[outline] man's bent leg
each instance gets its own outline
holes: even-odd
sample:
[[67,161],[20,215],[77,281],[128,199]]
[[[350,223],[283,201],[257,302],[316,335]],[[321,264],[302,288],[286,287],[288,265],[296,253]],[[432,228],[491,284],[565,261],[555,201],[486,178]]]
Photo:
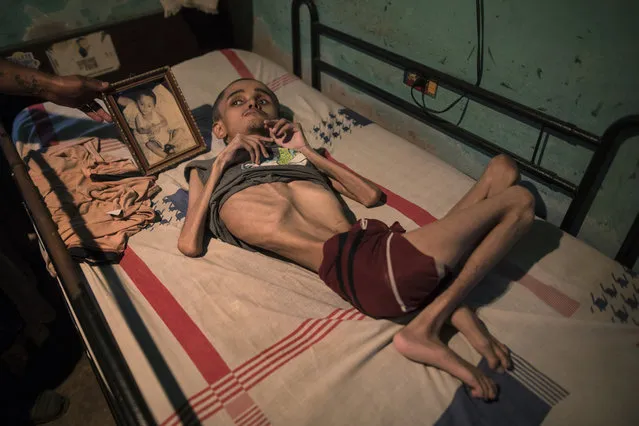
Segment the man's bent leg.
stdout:
[[[468,306],[461,304],[453,313],[450,320],[452,324],[487,361],[490,368],[500,371],[510,368],[512,364],[507,347],[492,336],[474,312]],[[516,163],[509,157],[503,154],[492,158],[486,169],[478,181],[469,191],[448,213],[449,214],[474,205],[487,198],[491,198],[501,193],[510,187],[518,183],[520,176]]]
[[471,387],[473,396],[491,399],[497,395],[494,383],[474,367],[468,364],[440,341],[439,334],[442,325],[469,292],[506,253],[529,227],[534,218],[532,195],[521,187],[512,187],[493,197],[479,202],[474,205],[450,214],[441,220],[406,234],[405,238],[424,254],[434,257],[438,261],[453,267],[460,259],[460,254],[466,248],[481,242],[448,288],[433,300],[417,317],[395,336],[394,341],[396,347],[405,356],[415,361],[435,366],[454,375]]
[[493,197],[519,182],[520,176],[516,163],[506,155],[502,154],[491,159],[488,165],[480,178],[473,186],[455,205],[447,214],[472,206],[485,199]]

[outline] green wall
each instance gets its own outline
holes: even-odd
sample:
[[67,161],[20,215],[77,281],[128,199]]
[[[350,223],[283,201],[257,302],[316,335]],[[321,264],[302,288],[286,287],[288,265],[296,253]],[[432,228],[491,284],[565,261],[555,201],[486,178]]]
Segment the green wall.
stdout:
[[[485,51],[482,87],[516,101],[577,125],[600,136],[615,119],[639,111],[639,27],[635,24],[639,11],[639,2],[627,0],[603,2],[591,0],[539,0],[535,2],[484,0]],[[354,0],[346,1],[316,0],[321,22],[410,58],[473,83],[476,77],[475,55],[476,43],[475,2],[470,0]],[[637,179],[639,167],[639,137],[624,143],[579,236],[607,254],[614,254],[639,208],[639,187]],[[337,100],[355,107],[379,123],[434,153],[468,175],[477,178],[488,159],[482,154],[432,130],[325,76],[323,89]],[[460,125],[528,159],[532,155],[538,131],[470,101]],[[254,46],[256,51],[290,68],[290,0],[254,0]],[[409,89],[402,84],[403,72],[322,38],[323,59],[409,101]],[[581,178],[592,152],[577,145],[563,143],[550,137],[541,165],[574,182]],[[567,197],[541,185],[537,185],[548,208],[548,220],[559,224],[569,202]],[[435,99],[427,99],[429,106],[436,108],[447,106],[456,96],[441,89]],[[441,117],[457,123],[464,107],[463,102]],[[308,42],[308,25],[303,25],[304,47]]]
[[159,0],[14,0],[3,0],[0,9],[0,49],[10,46],[18,45],[22,42],[46,36],[52,36],[63,32],[96,25],[121,21],[152,13],[160,12],[162,8]]

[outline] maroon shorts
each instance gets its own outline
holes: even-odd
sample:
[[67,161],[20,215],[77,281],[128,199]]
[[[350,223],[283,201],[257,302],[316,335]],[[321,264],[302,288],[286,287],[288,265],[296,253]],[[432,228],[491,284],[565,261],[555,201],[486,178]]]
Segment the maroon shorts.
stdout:
[[323,260],[319,270],[319,276],[330,288],[363,313],[372,317],[379,318],[397,317],[424,306],[445,274],[446,270],[438,267],[433,258],[422,253],[403,237],[404,229],[396,221],[390,228],[381,221],[373,219],[361,219],[347,232],[333,236],[323,246]]

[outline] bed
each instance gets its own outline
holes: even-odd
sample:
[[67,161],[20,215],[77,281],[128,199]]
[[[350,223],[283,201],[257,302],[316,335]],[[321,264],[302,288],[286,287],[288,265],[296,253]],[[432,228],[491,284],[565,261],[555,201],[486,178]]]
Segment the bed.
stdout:
[[[116,420],[122,424],[205,424],[249,426],[275,425],[534,424],[554,425],[639,424],[639,411],[634,408],[637,392],[639,333],[639,278],[635,272],[541,220],[471,295],[469,302],[496,337],[512,348],[515,369],[504,375],[489,373],[501,387],[500,401],[489,404],[472,399],[459,381],[436,369],[408,361],[395,351],[390,341],[402,324],[363,316],[325,286],[316,275],[296,265],[212,240],[204,257],[193,259],[179,254],[176,244],[189,198],[182,165],[160,174],[157,181],[162,190],[153,202],[162,219],[132,237],[120,263],[104,265],[75,264],[57,254],[51,256],[69,306],[96,367]],[[210,150],[199,158],[213,158],[223,145],[211,135],[211,104],[221,89],[233,79],[249,76],[265,82],[294,113],[314,148],[325,148],[327,156],[379,184],[386,194],[386,204],[369,210],[346,199],[347,205],[356,217],[372,217],[391,223],[396,220],[409,230],[442,217],[474,181],[431,155],[329,99],[277,65],[248,51],[222,50],[195,57],[172,68]],[[11,136],[21,157],[57,142],[80,137],[114,138],[114,128],[89,122],[77,111],[47,103],[29,107],[17,116]],[[449,339],[450,347],[487,372],[486,364],[458,333]],[[53,253],[51,233],[37,227],[48,253]],[[127,155],[117,141],[110,141],[104,148]],[[15,159],[10,162],[17,176],[24,173],[24,165]],[[39,209],[33,197],[25,196],[30,211]],[[45,221],[35,213],[36,226]]]

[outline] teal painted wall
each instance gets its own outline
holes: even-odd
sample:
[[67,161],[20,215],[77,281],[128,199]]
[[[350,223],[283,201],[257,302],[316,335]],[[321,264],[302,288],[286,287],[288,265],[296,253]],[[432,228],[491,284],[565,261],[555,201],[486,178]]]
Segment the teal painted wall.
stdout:
[[3,0],[0,10],[0,48],[17,45],[22,42],[45,36],[51,36],[68,31],[101,24],[122,21],[162,10],[159,0],[42,0],[10,1]]
[[[635,24],[639,11],[639,2],[627,0],[598,1],[592,0],[539,0],[535,2],[485,0],[485,51],[482,87],[576,125],[599,135],[615,120],[625,115],[639,112],[639,27]],[[316,0],[321,22],[440,70],[474,83],[476,38],[475,2],[470,0],[354,0],[346,1]],[[625,142],[604,183],[579,236],[610,256],[614,254],[639,208],[639,137]],[[434,153],[470,176],[477,178],[488,160],[484,155],[432,130],[325,76],[323,89],[337,100],[355,107],[380,124]],[[290,0],[254,0],[254,50],[290,68],[291,35],[290,30]],[[538,131],[470,101],[460,125],[528,159],[532,156]],[[322,38],[323,59],[409,101],[409,89],[402,84],[403,72]],[[592,152],[579,146],[563,143],[550,137],[541,165],[574,182],[581,178]],[[559,224],[569,202],[568,197],[537,185],[547,205],[549,221]],[[446,107],[457,95],[440,89],[436,98],[427,100],[430,108]],[[449,121],[457,122],[465,105],[462,101],[458,106],[442,116]],[[308,25],[303,25],[304,46],[308,46]]]

